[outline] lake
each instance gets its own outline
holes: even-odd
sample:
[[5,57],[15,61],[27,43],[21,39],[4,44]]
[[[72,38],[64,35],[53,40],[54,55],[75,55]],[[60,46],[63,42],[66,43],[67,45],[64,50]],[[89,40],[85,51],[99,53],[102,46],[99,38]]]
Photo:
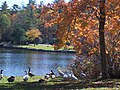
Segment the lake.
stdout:
[[5,70],[3,72],[4,76],[10,76],[12,75],[17,76],[21,76],[25,75],[25,70],[28,70],[28,67],[31,67],[31,73],[32,71],[35,75],[39,75],[41,76],[45,75],[45,74],[50,72],[50,70],[52,70],[56,73],[54,74],[58,74],[57,69],[59,67],[63,69],[68,68],[70,64],[75,57],[73,53],[65,53],[45,52],[35,51],[23,50],[11,49],[7,49],[1,48],[0,51],[0,69],[1,69]]

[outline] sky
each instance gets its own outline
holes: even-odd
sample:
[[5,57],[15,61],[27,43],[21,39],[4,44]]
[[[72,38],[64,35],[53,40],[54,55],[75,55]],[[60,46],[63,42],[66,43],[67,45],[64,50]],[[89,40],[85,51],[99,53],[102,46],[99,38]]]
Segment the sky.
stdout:
[[[10,9],[12,7],[13,5],[14,4],[18,4],[16,5],[22,6],[22,4],[25,5],[27,4],[29,0],[0,0],[0,8],[2,4],[4,1],[7,1],[7,3]],[[44,4],[51,3],[53,3],[51,2],[55,0],[36,0],[36,1],[38,5],[40,1],[43,1]],[[68,1],[70,0],[66,0],[64,1]]]

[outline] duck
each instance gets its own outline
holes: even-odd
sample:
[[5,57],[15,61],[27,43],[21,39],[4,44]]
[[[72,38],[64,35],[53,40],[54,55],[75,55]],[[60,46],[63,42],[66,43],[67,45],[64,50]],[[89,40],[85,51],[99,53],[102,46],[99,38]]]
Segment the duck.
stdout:
[[26,83],[28,80],[29,76],[27,72],[28,71],[25,71],[26,75],[24,77],[23,75],[23,79]]
[[2,74],[3,70],[1,70],[0,73],[0,81],[3,77],[3,72]]
[[30,71],[32,69],[29,67],[28,74],[30,77],[36,76]]
[[10,84],[10,82],[14,82],[15,78],[15,76],[12,76],[7,79],[7,80]]

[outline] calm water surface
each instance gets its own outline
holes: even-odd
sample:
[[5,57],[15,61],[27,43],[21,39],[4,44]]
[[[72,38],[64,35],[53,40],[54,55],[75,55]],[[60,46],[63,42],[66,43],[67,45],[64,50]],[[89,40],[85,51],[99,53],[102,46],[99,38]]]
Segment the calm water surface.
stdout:
[[28,70],[28,67],[31,67],[31,71],[36,75],[44,75],[45,73],[49,73],[51,69],[57,74],[58,74],[57,69],[59,67],[63,68],[67,68],[71,62],[71,59],[72,61],[75,57],[74,54],[68,53],[62,53],[46,52],[35,51],[21,50],[2,49],[4,48],[0,49],[0,69],[3,69],[4,70],[3,73],[5,76],[9,76],[13,75],[17,76],[21,76],[25,75],[25,70]]

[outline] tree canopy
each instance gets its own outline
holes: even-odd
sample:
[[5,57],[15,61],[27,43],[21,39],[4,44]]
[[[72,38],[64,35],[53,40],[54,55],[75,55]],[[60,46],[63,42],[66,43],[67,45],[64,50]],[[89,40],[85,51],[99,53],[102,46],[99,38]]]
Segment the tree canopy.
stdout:
[[[107,40],[107,39],[112,36],[112,37],[116,37],[117,41],[115,40],[116,41],[112,40],[118,45],[119,44],[119,40],[118,40],[120,29],[120,5],[119,0],[77,0],[73,0],[67,3],[63,0],[59,0],[58,2],[54,2],[53,4],[49,4],[45,6],[44,7],[41,17],[42,17],[46,19],[46,24],[45,22],[46,27],[52,26],[53,25],[57,25],[58,28],[56,32],[57,36],[58,42],[59,43],[55,44],[55,49],[60,49],[61,47],[65,47],[69,42],[71,46],[72,45],[77,53],[78,59],[82,53],[82,55],[86,55],[85,54],[89,57],[94,54],[96,55],[96,53],[100,54],[101,70],[104,79],[108,77],[108,62],[106,53],[110,53],[111,49],[106,45],[111,41]],[[117,50],[120,48],[116,47]],[[108,51],[108,47],[109,49],[110,51]],[[118,58],[115,59],[118,60]],[[120,62],[116,62],[119,63],[120,63]]]

